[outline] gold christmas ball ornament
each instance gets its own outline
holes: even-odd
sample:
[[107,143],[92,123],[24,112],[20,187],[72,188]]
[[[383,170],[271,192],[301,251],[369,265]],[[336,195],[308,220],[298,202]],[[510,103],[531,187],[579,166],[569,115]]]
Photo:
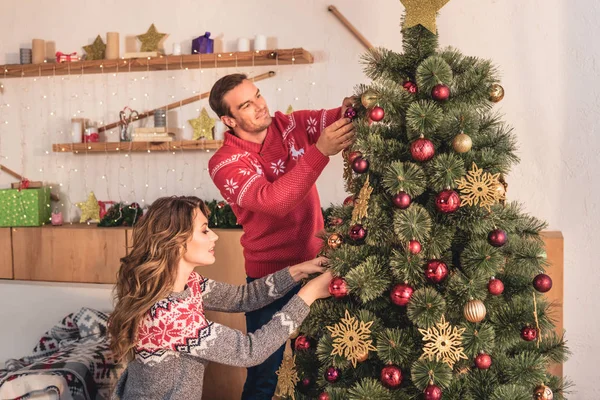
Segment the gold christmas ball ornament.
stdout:
[[363,362],[367,360],[369,355],[369,351],[365,349],[365,351],[358,354],[357,355],[357,361],[362,363]]
[[504,90],[502,86],[498,84],[494,84],[490,87],[489,100],[496,103],[502,100],[504,96]]
[[470,300],[465,304],[463,311],[464,317],[470,322],[476,323],[481,321],[485,318],[486,314],[486,308],[484,304],[481,300]]
[[328,246],[333,249],[337,249],[338,248],[342,245],[343,241],[340,235],[335,233],[333,234],[331,234],[328,238]]
[[536,400],[553,400],[553,393],[551,389],[543,384],[538,386],[537,386],[534,391],[533,399]]
[[493,186],[493,190],[496,194],[497,192],[497,198],[501,199],[505,199],[506,194],[506,190],[505,185],[500,182],[496,182]]
[[472,146],[472,142],[471,138],[467,135],[463,133],[461,133],[455,137],[452,142],[452,146],[454,150],[458,153],[465,153],[471,150]]
[[368,109],[369,109],[376,105],[377,101],[378,101],[378,97],[375,91],[371,90],[368,90],[362,94],[361,98],[361,102],[364,107]]

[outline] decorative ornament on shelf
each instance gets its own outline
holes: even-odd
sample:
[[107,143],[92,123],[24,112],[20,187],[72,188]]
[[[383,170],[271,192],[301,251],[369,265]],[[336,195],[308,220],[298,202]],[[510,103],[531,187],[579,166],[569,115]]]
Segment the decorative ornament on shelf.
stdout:
[[501,280],[494,277],[492,277],[488,283],[488,289],[489,293],[495,296],[497,296],[503,293],[504,289],[504,285],[502,281]]
[[193,140],[198,140],[203,138],[208,140],[212,140],[213,138],[212,130],[215,125],[215,120],[210,117],[205,107],[203,107],[200,114],[198,118],[194,119],[188,120],[188,123],[192,126],[193,130]]
[[428,261],[425,271],[425,275],[428,281],[434,283],[439,283],[443,281],[447,277],[448,273],[448,268],[446,264],[440,260],[435,259]]
[[538,292],[545,293],[549,291],[552,287],[553,283],[551,277],[546,274],[542,273],[535,276],[535,277],[532,283],[534,287]]
[[359,223],[363,218],[368,216],[368,206],[370,197],[373,191],[373,187],[370,186],[369,178],[368,176],[359,193],[358,199],[355,201],[355,205],[352,214],[352,224]]
[[158,32],[154,24],[151,24],[147,32],[144,34],[137,35],[137,38],[141,41],[141,45],[140,52],[158,52],[160,43],[166,34]]
[[454,150],[458,153],[465,153],[471,150],[472,146],[472,141],[470,137],[463,132],[462,132],[454,138],[452,142],[452,146]]
[[355,108],[351,106],[347,108],[344,113],[344,117],[354,120],[357,114],[357,112]]
[[54,226],[59,226],[63,225],[63,214],[58,209],[54,209],[54,210],[51,215],[51,224]]
[[378,122],[382,120],[385,116],[385,112],[383,108],[378,106],[374,106],[369,113],[369,118],[373,121]]
[[481,322],[485,318],[486,314],[486,308],[484,304],[481,300],[477,299],[472,299],[466,303],[463,309],[463,313],[465,318],[470,322],[475,323]]
[[508,237],[505,231],[501,229],[495,229],[489,233],[488,236],[488,240],[489,244],[495,247],[500,247],[504,246],[507,242],[508,241]]
[[205,32],[205,34],[196,38],[192,40],[192,47],[191,54],[210,54],[214,52],[214,39],[210,39],[211,32]]
[[369,169],[369,161],[366,159],[362,157],[357,157],[352,161],[351,165],[352,169],[355,173],[360,174],[366,173]]
[[[55,53],[56,61],[58,63],[71,62],[75,62],[79,61],[79,57],[77,56],[77,52],[68,53],[68,54],[59,51]],[[87,45],[83,48],[88,47]]]
[[401,385],[403,378],[402,371],[398,366],[389,364],[383,367],[380,374],[380,380],[383,385],[389,389],[397,389]]
[[418,88],[415,82],[408,81],[403,84],[403,88],[412,94],[417,94],[418,92]]
[[436,207],[440,212],[448,214],[457,211],[461,204],[461,199],[457,192],[448,189],[441,192],[436,196],[435,203]]
[[294,388],[299,381],[299,379],[296,368],[295,355],[285,354],[282,362],[279,368],[276,372],[278,378],[276,392],[277,396],[288,396],[295,400]]
[[342,237],[338,234],[336,233],[332,233],[328,238],[327,242],[328,246],[332,249],[336,249],[340,248],[343,243]]
[[326,381],[330,383],[334,383],[338,381],[341,377],[341,370],[333,366],[330,366],[325,370],[324,377]]
[[442,392],[441,388],[436,385],[432,383],[431,383],[425,388],[423,398],[425,400],[438,400],[442,399]]
[[433,88],[431,92],[431,95],[434,100],[442,102],[448,100],[450,96],[450,91],[449,87],[443,84],[438,84],[433,87]]
[[81,202],[76,204],[77,207],[81,209],[82,213],[80,219],[80,223],[91,222],[100,222],[100,208],[97,200],[93,192],[90,193],[86,202]]
[[499,173],[493,175],[478,168],[474,162],[472,168],[465,177],[463,177],[455,181],[457,184],[462,196],[461,199],[465,201],[463,203],[471,206],[478,205],[485,208],[489,211],[491,211],[490,207],[501,200],[497,191],[496,186],[499,181]]
[[[104,43],[100,35],[98,35],[94,41],[92,45],[82,46],[86,53],[86,60],[101,60],[105,58],[106,45]],[[60,63],[61,61],[56,60]],[[71,61],[70,59],[67,61]]]
[[443,315],[441,319],[436,325],[432,326],[428,329],[418,329],[423,336],[422,340],[427,343],[422,347],[424,352],[420,359],[428,358],[431,361],[435,360],[444,362],[452,369],[454,364],[462,359],[468,359],[462,346],[462,335],[467,328],[451,327],[449,323],[445,319]]
[[551,389],[547,386],[543,384],[541,384],[534,389],[533,400],[553,400],[553,393]]
[[333,340],[333,347],[332,356],[339,355],[345,358],[351,362],[354,368],[356,368],[357,363],[364,353],[370,351],[377,351],[372,343],[370,326],[373,324],[373,321],[366,322],[360,321],[355,317],[351,317],[349,311],[345,309],[345,317],[338,323],[333,326],[326,326],[331,333]]
[[347,296],[349,292],[347,285],[347,283],[345,279],[341,277],[335,277],[330,281],[329,288],[329,292],[335,299],[340,299]]
[[412,199],[411,198],[406,192],[402,191],[395,195],[394,196],[392,200],[394,205],[395,206],[400,209],[405,209],[409,207],[411,203]]
[[392,302],[396,305],[401,306],[406,306],[409,302],[413,294],[414,290],[411,286],[406,283],[401,283],[403,284],[398,284],[393,287],[390,293],[390,298]]
[[530,326],[526,326],[522,328],[521,332],[521,336],[523,340],[528,341],[533,341],[537,339],[538,333],[537,329],[534,327]]
[[492,359],[490,355],[482,351],[481,353],[476,356],[474,360],[475,366],[479,369],[488,369],[490,368],[492,363]]
[[377,93],[373,90],[369,89],[362,94],[361,99],[361,103],[366,109],[370,109],[377,104],[378,98],[378,97]]
[[433,158],[435,154],[435,149],[433,144],[430,140],[423,138],[419,138],[412,142],[410,148],[411,156],[415,161],[424,162],[429,160]]
[[450,0],[421,1],[423,0],[400,0],[404,6],[406,11],[406,16],[404,21],[403,30],[417,25],[421,25],[435,35],[437,34],[436,21],[436,13]]
[[360,242],[364,240],[366,238],[367,232],[365,228],[360,224],[355,224],[350,228],[349,235],[352,240],[356,242]]
[[504,90],[502,86],[496,83],[495,83],[491,85],[489,95],[489,100],[496,103],[501,101],[503,99],[504,95]]

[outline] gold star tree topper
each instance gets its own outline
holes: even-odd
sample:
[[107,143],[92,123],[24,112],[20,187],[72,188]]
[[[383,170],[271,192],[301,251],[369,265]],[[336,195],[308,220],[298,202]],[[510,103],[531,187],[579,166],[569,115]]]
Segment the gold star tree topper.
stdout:
[[352,212],[352,223],[359,223],[361,219],[368,215],[368,206],[370,197],[373,191],[373,187],[370,186],[369,177],[367,177],[364,184],[359,193],[358,198]]
[[435,35],[437,31],[436,24],[436,13],[450,0],[400,0],[406,10],[406,15],[403,28],[410,28],[417,25],[421,25]]
[[215,125],[215,120],[210,117],[205,107],[201,111],[199,118],[188,120],[193,129],[193,140],[198,140],[202,138],[206,138],[208,140],[213,140],[213,128]]
[[153,52],[159,50],[159,45],[161,41],[166,35],[166,34],[158,32],[153,23],[145,34],[136,35],[137,37],[142,43],[140,51],[143,52]]
[[93,192],[90,193],[86,202],[80,202],[75,205],[82,210],[81,218],[80,219],[80,223],[84,223],[89,221],[94,222],[100,222],[100,208],[97,200]]
[[461,193],[461,204],[478,205],[486,208],[489,212],[491,206],[503,199],[502,193],[498,192],[497,187],[499,183],[500,172],[493,175],[480,169],[473,162],[472,168],[465,177],[455,181]]
[[442,361],[448,364],[450,368],[453,368],[454,364],[461,359],[467,359],[462,346],[462,335],[466,328],[461,328],[451,327],[449,323],[445,321],[445,316],[442,316],[440,322],[426,330],[424,329],[418,329],[423,336],[422,340],[426,343],[423,348],[424,353],[420,358],[428,358],[431,362],[434,358],[437,361]]
[[349,311],[345,309],[345,317],[338,323],[332,327],[328,326],[327,328],[331,333],[333,340],[333,350],[331,354],[333,356],[337,354],[351,361],[352,365],[356,368],[357,361],[361,360],[370,350],[375,351],[377,350],[372,343],[370,326],[373,324],[373,321],[366,323],[362,321],[359,322],[356,317],[351,317]]
[[276,373],[278,380],[276,390],[276,395],[282,397],[291,397],[292,400],[295,400],[295,387],[299,380],[296,368],[295,355],[285,354],[282,363]]
[[98,35],[94,41],[92,45],[82,46],[85,51],[87,60],[101,60],[105,58],[106,45],[104,43],[100,35]]

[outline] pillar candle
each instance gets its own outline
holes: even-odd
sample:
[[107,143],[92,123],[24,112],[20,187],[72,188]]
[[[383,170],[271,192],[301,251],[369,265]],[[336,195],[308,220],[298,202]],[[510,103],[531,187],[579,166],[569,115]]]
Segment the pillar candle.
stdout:
[[250,44],[249,39],[245,38],[239,38],[238,40],[237,47],[237,51],[240,52],[246,52],[250,50]]
[[118,59],[120,54],[119,32],[107,32],[107,36],[106,49],[105,55],[106,59]]
[[46,50],[45,41],[41,39],[33,39],[32,42],[32,63],[34,64],[38,64],[43,63],[46,57]]
[[254,41],[254,50],[266,50],[267,48],[267,39],[265,35],[256,34]]

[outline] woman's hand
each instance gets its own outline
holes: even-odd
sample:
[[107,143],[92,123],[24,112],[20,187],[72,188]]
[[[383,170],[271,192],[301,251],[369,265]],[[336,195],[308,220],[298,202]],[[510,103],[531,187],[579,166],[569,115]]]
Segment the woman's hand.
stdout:
[[320,257],[292,266],[288,269],[291,275],[295,282],[299,282],[301,280],[307,278],[311,274],[317,273],[321,273],[325,271],[324,265],[326,265],[328,259],[324,257]]
[[316,299],[325,298],[330,297],[329,288],[329,284],[333,278],[333,274],[329,270],[311,280],[299,290],[298,296],[303,299],[306,304],[310,306]]

